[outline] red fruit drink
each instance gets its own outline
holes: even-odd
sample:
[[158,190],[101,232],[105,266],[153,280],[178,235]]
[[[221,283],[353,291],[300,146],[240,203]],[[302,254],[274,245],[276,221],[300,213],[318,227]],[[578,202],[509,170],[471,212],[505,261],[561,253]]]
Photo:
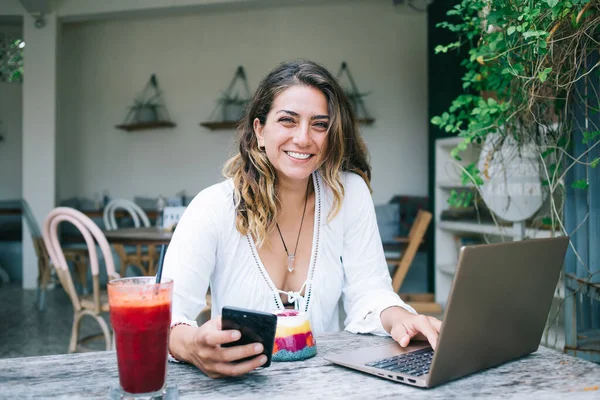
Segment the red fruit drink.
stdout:
[[163,391],[166,377],[168,336],[171,319],[172,280],[159,284],[154,284],[154,278],[141,278],[125,278],[111,281],[108,286],[111,323],[115,334],[118,367],[121,389],[128,394],[143,394]]

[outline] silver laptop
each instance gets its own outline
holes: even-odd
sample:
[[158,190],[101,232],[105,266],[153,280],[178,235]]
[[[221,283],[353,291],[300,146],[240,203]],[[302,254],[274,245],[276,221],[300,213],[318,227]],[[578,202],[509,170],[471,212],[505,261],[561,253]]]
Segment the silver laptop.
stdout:
[[465,246],[460,251],[456,273],[450,293],[436,351],[425,342],[418,342],[402,349],[395,341],[381,346],[358,349],[348,352],[326,356],[325,359],[337,364],[398,382],[421,387],[432,387],[527,355],[537,350],[541,339],[569,241],[568,236],[485,245]]

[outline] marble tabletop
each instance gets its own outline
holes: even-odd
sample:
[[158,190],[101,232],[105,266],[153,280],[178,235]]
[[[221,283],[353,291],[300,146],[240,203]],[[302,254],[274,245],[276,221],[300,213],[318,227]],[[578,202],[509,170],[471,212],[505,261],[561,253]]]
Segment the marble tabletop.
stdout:
[[[301,362],[273,363],[271,367],[242,377],[216,380],[209,379],[193,366],[185,364],[169,364],[167,385],[177,385],[179,398],[202,399],[231,398],[290,399],[337,398],[352,399],[401,398],[409,400],[458,399],[473,397],[480,399],[600,399],[600,366],[595,364],[542,347],[530,356],[430,389],[421,389],[393,382],[331,364],[322,357],[327,354],[343,351],[351,348],[382,344],[391,339],[366,335],[356,335],[343,332],[316,336],[318,351],[317,357]],[[108,398],[112,389],[118,385],[116,357],[114,351],[89,353],[8,359],[0,359],[0,398]]]

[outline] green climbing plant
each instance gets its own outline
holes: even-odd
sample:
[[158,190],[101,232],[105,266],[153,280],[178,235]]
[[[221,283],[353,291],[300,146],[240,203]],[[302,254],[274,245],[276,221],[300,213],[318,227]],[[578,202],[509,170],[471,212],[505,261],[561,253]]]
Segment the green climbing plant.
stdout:
[[[588,168],[597,168],[600,163],[600,127],[596,124],[600,110],[600,85],[591,83],[598,80],[600,61],[600,0],[459,0],[447,14],[448,18],[437,26],[455,33],[456,41],[436,45],[435,52],[440,55],[460,49],[469,51],[461,64],[465,70],[462,80],[463,92],[452,101],[447,111],[431,119],[431,123],[463,140],[450,154],[459,162],[462,152],[470,146],[482,145],[491,134],[497,139],[492,152],[497,151],[508,138],[520,148],[533,148],[540,165],[540,178],[548,196],[550,215],[543,220],[555,231],[565,233],[562,205],[566,189],[565,176],[574,165],[583,164]],[[477,188],[483,184],[487,166],[480,171],[475,164],[462,165],[463,183],[471,183]],[[574,132],[583,132],[584,153],[573,157]],[[589,182],[584,178],[570,183],[574,190],[586,190]],[[464,198],[452,192],[449,199],[450,204],[464,206]]]
[[20,39],[7,39],[3,40],[0,40],[0,82],[17,83],[23,83],[23,50],[25,43]]
[[[511,136],[518,144],[535,143],[545,167],[544,185],[557,189],[562,185],[564,171],[569,168],[564,157],[572,140],[573,123],[571,102],[590,95],[578,92],[575,87],[578,81],[597,71],[600,62],[590,63],[590,58],[598,49],[598,32],[600,21],[599,0],[535,0],[523,1],[501,0],[463,0],[448,12],[449,20],[437,25],[456,33],[460,40],[435,46],[435,53],[445,53],[464,46],[468,46],[468,57],[462,63],[466,71],[462,79],[464,92],[452,102],[447,112],[432,118],[431,122],[447,132],[455,134],[464,139],[451,153],[457,160],[461,159],[460,153],[471,143],[482,143],[489,134],[497,134],[504,138]],[[596,126],[585,129],[584,142],[594,149],[600,139],[600,130]],[[469,165],[464,172],[465,178],[478,185],[484,182],[477,177],[484,171],[477,171],[474,165]],[[600,162],[597,149],[588,165],[595,168]],[[585,188],[585,182],[581,179],[572,185],[576,188]],[[598,113],[600,106],[588,106],[590,113]],[[591,95],[598,98],[598,92]]]

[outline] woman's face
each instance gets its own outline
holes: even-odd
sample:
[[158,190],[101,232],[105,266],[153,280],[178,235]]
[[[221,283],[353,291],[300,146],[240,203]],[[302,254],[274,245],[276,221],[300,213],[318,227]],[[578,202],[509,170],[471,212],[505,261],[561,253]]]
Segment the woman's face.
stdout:
[[274,99],[272,107],[268,114],[264,125],[261,125],[257,117],[254,121],[254,130],[257,136],[259,146],[263,147],[269,160],[275,169],[279,180],[304,181],[319,167],[327,146],[327,131],[329,124],[328,106],[325,95],[318,89],[303,85],[298,85],[287,88]]

